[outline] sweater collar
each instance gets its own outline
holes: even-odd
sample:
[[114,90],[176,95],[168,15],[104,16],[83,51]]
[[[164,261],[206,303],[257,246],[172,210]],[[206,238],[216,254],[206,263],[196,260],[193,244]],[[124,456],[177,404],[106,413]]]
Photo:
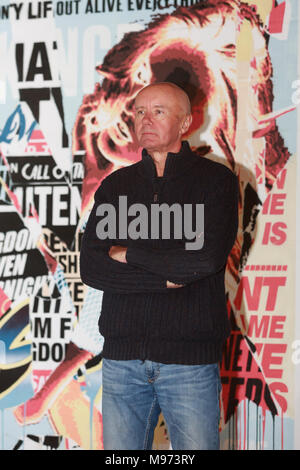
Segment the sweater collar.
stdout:
[[[166,162],[164,170],[163,178],[174,178],[181,175],[193,166],[198,159],[198,158],[191,150],[188,141],[183,141],[180,151],[177,153],[173,153],[169,152],[167,155]],[[155,164],[152,158],[148,153],[146,149],[143,149],[142,154],[142,158],[143,170],[148,177],[153,178],[157,177]]]

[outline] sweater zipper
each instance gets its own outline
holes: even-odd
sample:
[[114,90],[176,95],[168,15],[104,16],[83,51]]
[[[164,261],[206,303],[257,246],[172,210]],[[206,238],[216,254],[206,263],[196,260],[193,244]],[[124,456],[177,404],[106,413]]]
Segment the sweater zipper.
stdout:
[[154,203],[158,203],[159,199],[159,190],[161,189],[160,184],[156,179],[154,179],[153,184],[153,193],[154,191],[153,197],[153,201]]
[[[149,340],[148,335],[148,330],[149,312],[151,304],[151,297],[145,313],[144,326],[144,339],[141,353],[142,361],[145,361],[147,358],[147,349]],[[153,182],[153,201],[154,203],[158,203],[159,197],[159,185],[155,179]]]
[[143,361],[147,360],[147,352],[149,339],[148,337],[148,333],[149,313],[152,300],[150,297],[149,302],[145,313],[144,324],[144,340],[143,342],[141,355],[142,359],[141,360]]
[[159,194],[159,185],[157,181],[155,180],[154,179],[153,186],[153,192],[154,190],[153,198],[153,202],[156,203],[158,202]]

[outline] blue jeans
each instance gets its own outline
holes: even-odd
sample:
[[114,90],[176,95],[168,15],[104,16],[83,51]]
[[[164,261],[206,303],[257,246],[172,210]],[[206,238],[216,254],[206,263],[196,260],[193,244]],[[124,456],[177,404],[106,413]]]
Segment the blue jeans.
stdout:
[[103,437],[105,450],[151,450],[154,432],[161,410],[166,422],[173,450],[219,450],[219,420],[220,416],[219,397],[221,385],[218,364],[198,365],[183,365],[163,364],[150,361],[131,360],[127,361],[117,361],[104,359],[102,368],[103,384],[102,411],[103,415]]

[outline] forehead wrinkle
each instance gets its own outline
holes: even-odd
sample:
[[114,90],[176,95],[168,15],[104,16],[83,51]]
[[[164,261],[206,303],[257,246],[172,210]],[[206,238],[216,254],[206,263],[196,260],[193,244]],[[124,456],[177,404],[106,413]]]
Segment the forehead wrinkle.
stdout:
[[[170,107],[167,103],[163,103],[157,102],[153,104],[151,102],[149,108],[153,110],[158,109],[160,109],[168,111],[172,111],[172,107]],[[145,104],[136,105],[135,103],[134,107],[136,111],[141,110],[146,110],[148,107],[148,105],[143,105]],[[178,108],[177,104],[176,107],[177,108]]]
[[184,114],[191,114],[191,108],[190,101],[185,91],[176,85],[172,83],[168,82],[162,82],[160,83],[154,83],[147,86],[140,91],[136,97],[135,101],[145,93],[149,93],[151,90],[155,91],[155,89],[160,92],[167,88],[174,99],[174,105],[178,109],[179,107]]
[[[156,104],[152,105],[151,103],[151,107],[167,108],[170,107],[166,104]],[[148,107],[144,105],[140,105],[136,106],[135,104],[135,108],[138,109],[144,109]]]

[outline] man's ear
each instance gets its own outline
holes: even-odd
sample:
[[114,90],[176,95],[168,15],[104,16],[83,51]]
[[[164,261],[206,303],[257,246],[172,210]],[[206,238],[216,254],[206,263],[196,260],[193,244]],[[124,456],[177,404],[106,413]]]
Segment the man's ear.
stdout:
[[183,120],[181,128],[181,134],[185,134],[188,130],[192,122],[192,116],[190,113],[188,116],[187,114]]

